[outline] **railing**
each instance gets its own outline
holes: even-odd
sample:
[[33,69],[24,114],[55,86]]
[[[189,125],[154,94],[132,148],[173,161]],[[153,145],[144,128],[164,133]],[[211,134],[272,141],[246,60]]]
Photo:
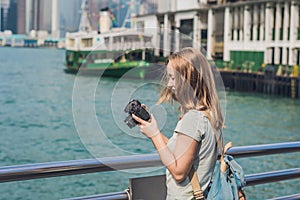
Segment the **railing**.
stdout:
[[[98,172],[103,172],[127,169],[163,166],[158,155],[159,154],[148,154],[144,155],[140,155],[115,157],[96,159],[77,160],[57,162],[11,166],[0,167],[0,182],[6,182],[52,177],[71,175]],[[234,147],[228,150],[228,154],[232,155],[236,158],[258,156],[277,154],[283,153],[300,152],[300,140],[299,142],[295,142],[271,144],[236,147]],[[300,178],[300,168],[295,168],[293,169],[289,169],[264,173],[246,175],[245,178],[248,186],[298,178]],[[87,197],[80,197],[74,199],[129,199],[127,191],[113,193],[96,195]],[[294,195],[280,198],[276,198],[276,200],[283,199],[300,199],[300,194],[296,194]]]

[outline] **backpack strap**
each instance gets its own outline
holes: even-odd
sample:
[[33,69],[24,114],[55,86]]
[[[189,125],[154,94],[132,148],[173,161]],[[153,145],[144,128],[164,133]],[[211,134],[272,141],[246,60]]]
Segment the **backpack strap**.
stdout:
[[192,166],[190,172],[189,171],[189,176],[191,183],[193,191],[193,195],[195,199],[196,200],[204,200],[206,199],[204,195],[203,190],[201,188],[200,184],[196,171],[194,170],[194,166]]
[[[189,173],[189,179],[190,179],[193,191],[193,195],[196,200],[204,200],[207,198],[205,198],[203,190],[202,191],[201,187],[196,171],[195,172],[194,167],[193,164]],[[220,166],[222,171],[224,169],[223,173],[227,168],[227,166],[225,162],[224,161],[224,155],[228,149],[232,147],[232,142],[229,142],[223,149],[223,143],[224,139],[223,137],[223,133],[221,132],[220,136],[218,136],[217,132],[218,131],[213,128],[214,135],[217,142],[218,147],[220,151],[221,156],[220,158],[221,166]],[[205,115],[209,120],[210,122],[210,116],[206,114]],[[221,135],[221,140],[220,142],[220,137]]]
[[220,169],[223,174],[226,170],[227,168],[227,165],[224,160],[224,155],[226,154],[227,150],[231,148],[232,146],[232,142],[229,142],[225,145],[223,153],[221,153],[220,162],[221,166],[220,164]]

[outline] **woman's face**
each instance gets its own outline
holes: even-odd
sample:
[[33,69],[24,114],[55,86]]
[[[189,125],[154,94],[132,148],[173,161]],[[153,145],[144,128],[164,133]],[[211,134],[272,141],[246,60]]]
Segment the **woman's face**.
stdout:
[[168,80],[167,86],[170,90],[172,93],[172,98],[177,101],[176,94],[175,79],[175,71],[172,66],[172,62],[169,62],[167,66],[167,70]]
[[167,86],[174,94],[175,90],[175,76],[174,69],[173,69],[171,61],[170,61],[167,66],[167,70],[168,80]]

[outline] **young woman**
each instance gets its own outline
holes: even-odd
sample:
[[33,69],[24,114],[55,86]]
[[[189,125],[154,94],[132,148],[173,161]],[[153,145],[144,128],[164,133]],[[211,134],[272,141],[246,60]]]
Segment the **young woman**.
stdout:
[[158,103],[174,101],[179,102],[182,113],[172,136],[169,140],[160,131],[153,115],[151,115],[150,121],[145,121],[133,115],[133,118],[140,123],[140,131],[146,136],[151,139],[160,156],[161,160],[167,169],[166,177],[167,191],[167,199],[171,200],[176,199],[193,199],[193,192],[188,174],[193,167],[196,172],[202,189],[206,196],[217,158],[217,142],[216,138],[223,125],[223,119],[217,94],[213,73],[210,65],[200,51],[192,48],[185,48],[178,52],[173,54],[169,57],[166,69],[166,85],[163,89]]

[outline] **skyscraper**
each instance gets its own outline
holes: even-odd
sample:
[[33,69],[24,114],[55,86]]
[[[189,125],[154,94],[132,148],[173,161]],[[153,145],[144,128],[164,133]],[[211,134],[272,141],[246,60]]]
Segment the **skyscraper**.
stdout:
[[10,1],[8,0],[1,0],[1,4],[0,5],[1,9],[0,24],[0,31],[2,31],[6,29],[7,29],[8,15],[8,10],[10,6]]
[[52,10],[51,17],[52,15],[51,22],[51,33],[53,38],[58,38],[60,37],[59,28],[59,13],[58,0],[52,0]]
[[51,27],[52,5],[52,1],[54,0],[48,1],[50,0],[38,0],[39,4],[38,11],[38,28],[35,30],[45,30],[49,32],[51,32]]
[[17,33],[17,6],[18,0],[10,0],[7,16],[6,26],[5,28],[12,31],[13,33]]
[[78,31],[80,19],[80,14],[81,7],[80,9],[81,4],[81,0],[62,0],[64,1],[59,1],[59,5],[58,5],[60,9],[60,14],[59,12],[60,17],[59,21],[60,27],[60,31],[62,36],[64,36],[66,32],[73,32]]
[[26,0],[18,0],[17,11],[17,33],[19,34],[23,34],[27,33],[26,30]]

